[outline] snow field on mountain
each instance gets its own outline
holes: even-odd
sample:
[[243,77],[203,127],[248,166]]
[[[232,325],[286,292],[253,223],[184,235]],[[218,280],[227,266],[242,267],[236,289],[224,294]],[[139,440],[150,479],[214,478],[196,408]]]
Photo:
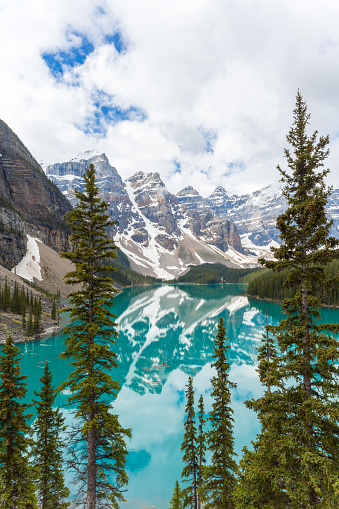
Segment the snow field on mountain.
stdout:
[[30,235],[27,235],[27,250],[26,254],[19,264],[12,269],[12,273],[13,272],[18,275],[31,282],[35,280],[42,281],[40,262],[40,255],[38,243],[42,242],[39,239],[31,237]]

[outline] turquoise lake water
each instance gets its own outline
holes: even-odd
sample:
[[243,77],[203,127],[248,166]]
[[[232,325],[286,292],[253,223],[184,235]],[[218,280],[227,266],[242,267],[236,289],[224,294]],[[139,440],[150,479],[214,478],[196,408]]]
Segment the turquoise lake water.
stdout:
[[[116,348],[119,358],[119,367],[113,374],[113,379],[119,381],[121,389],[113,405],[122,426],[132,428],[133,438],[128,444],[129,451],[127,469],[130,481],[123,508],[132,509],[147,506],[168,509],[176,479],[180,480],[182,465],[180,448],[183,436],[185,398],[184,394],[188,376],[192,376],[195,389],[195,402],[203,394],[207,413],[211,407],[211,379],[213,375],[211,365],[214,341],[220,316],[224,319],[230,348],[227,353],[230,366],[229,378],[238,384],[232,395],[235,423],[234,430],[236,451],[240,456],[243,445],[249,446],[259,429],[255,414],[244,406],[244,401],[260,395],[262,390],[256,371],[257,349],[264,331],[267,313],[269,324],[278,324],[282,317],[279,304],[250,299],[244,295],[245,287],[241,285],[163,285],[128,289],[116,297],[113,310],[117,317],[119,332]],[[32,400],[34,390],[40,390],[40,379],[44,365],[48,360],[55,386],[61,384],[71,371],[67,363],[58,357],[63,350],[63,335],[59,333],[50,337],[18,345],[23,354],[21,364],[22,373],[28,376],[29,391],[27,399]],[[325,322],[338,323],[339,309],[324,308],[321,316]],[[56,405],[63,405],[67,423],[71,423],[71,415],[67,405],[67,394],[57,396]]]

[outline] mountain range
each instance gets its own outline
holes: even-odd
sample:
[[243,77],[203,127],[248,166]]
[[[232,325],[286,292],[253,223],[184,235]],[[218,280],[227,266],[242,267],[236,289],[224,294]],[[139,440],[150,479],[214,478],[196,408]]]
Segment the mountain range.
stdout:
[[[69,250],[68,231],[64,221],[64,215],[76,202],[73,188],[84,189],[83,173],[90,163],[94,164],[96,171],[96,179],[102,198],[109,203],[109,213],[116,223],[108,233],[127,257],[132,268],[138,272],[167,280],[175,278],[187,271],[189,265],[218,262],[231,267],[256,267],[258,256],[270,256],[270,247],[279,244],[279,233],[275,226],[277,215],[283,212],[286,206],[285,200],[278,187],[270,186],[247,195],[231,195],[220,185],[210,196],[202,197],[191,185],[175,194],[169,192],[157,172],[146,173],[139,171],[124,181],[105,155],[88,151],[67,162],[57,163],[42,167],[10,128],[0,119],[0,264],[10,269],[17,265],[26,253],[27,235],[38,238],[57,251]],[[328,201],[328,217],[333,219],[332,234],[339,237],[339,190],[335,190]]]
[[[247,267],[256,265],[258,256],[270,256],[270,247],[279,245],[279,233],[276,227],[276,217],[286,209],[286,202],[278,186],[269,186],[251,194],[241,195],[229,195],[225,189],[219,185],[210,196],[203,198],[191,185],[174,194],[169,192],[157,172],[151,173],[138,172],[123,182],[116,168],[111,166],[106,154],[98,154],[88,151],[67,162],[45,166],[46,174],[70,201],[74,205],[76,201],[74,194],[74,186],[82,190],[84,185],[82,177],[86,167],[92,164],[96,167],[97,182],[102,196],[110,205],[110,214],[117,223],[111,234],[119,247],[127,256],[133,269],[138,272],[166,279],[176,277],[185,272],[189,264],[199,264],[209,262],[220,262],[232,267]],[[337,237],[339,233],[339,190],[334,190],[328,204],[328,215],[334,222],[331,234]]]

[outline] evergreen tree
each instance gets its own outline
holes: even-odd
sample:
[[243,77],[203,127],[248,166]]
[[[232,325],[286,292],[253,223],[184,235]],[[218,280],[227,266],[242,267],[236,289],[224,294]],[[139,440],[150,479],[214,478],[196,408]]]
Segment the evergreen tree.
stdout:
[[184,507],[189,507],[192,509],[197,509],[197,484],[198,464],[198,460],[196,442],[196,429],[195,422],[194,399],[193,378],[189,377],[187,386],[186,397],[186,406],[185,410],[186,414],[186,420],[184,425],[185,431],[181,449],[183,453],[183,461],[185,465],[181,475],[189,485],[182,490],[184,501]]
[[32,313],[32,309],[30,308],[29,312],[29,316],[27,324],[26,332],[27,336],[32,336],[34,333],[33,322]]
[[[277,385],[277,368],[279,363],[279,359],[277,356],[277,351],[276,347],[274,343],[274,339],[269,334],[268,326],[266,324],[266,334],[264,334],[261,343],[261,345],[258,350],[258,363],[259,361],[258,371],[260,380],[265,386],[268,393],[272,392],[271,391],[271,387]],[[267,315],[266,317],[266,323],[267,321]]]
[[46,362],[43,375],[40,380],[42,384],[40,393],[35,391],[35,395],[40,399],[33,401],[37,412],[37,416],[31,429],[36,435],[34,444],[32,448],[33,465],[37,473],[36,476],[37,496],[41,509],[65,509],[71,504],[65,501],[69,494],[69,490],[64,486],[64,476],[62,468],[62,448],[64,444],[60,438],[60,433],[66,429],[64,425],[64,420],[59,408],[53,409],[53,404],[55,400],[56,394],[52,384],[52,375]]
[[204,430],[204,426],[207,420],[204,417],[204,405],[203,396],[201,395],[199,399],[198,408],[198,420],[199,424],[198,429],[197,442],[198,470],[197,476],[198,494],[198,508],[201,509],[201,492],[203,481],[203,468],[206,462],[205,456],[206,450],[206,438]]
[[56,320],[56,302],[55,298],[53,298],[52,303],[51,316],[52,320]]
[[114,351],[116,332],[115,316],[110,310],[115,290],[111,278],[99,276],[102,270],[109,270],[104,264],[105,259],[116,256],[114,245],[107,235],[105,229],[113,223],[107,213],[108,205],[99,198],[99,191],[95,183],[95,167],[91,164],[84,174],[85,188],[84,192],[75,191],[78,202],[74,208],[67,216],[67,223],[72,231],[71,239],[75,251],[61,254],[75,263],[75,270],[67,274],[65,281],[69,284],[82,284],[81,290],[69,294],[70,325],[64,330],[66,336],[65,343],[66,349],[61,358],[72,360],[73,372],[59,390],[67,388],[72,392],[68,402],[76,406],[76,422],[71,436],[69,466],[74,468],[77,474],[75,480],[78,485],[78,498],[87,504],[87,509],[95,509],[109,505],[118,507],[118,503],[124,500],[122,492],[128,481],[125,466],[126,447],[124,438],[131,436],[130,430],[124,429],[120,426],[117,416],[111,413],[112,408],[108,401],[108,397],[115,398],[119,388],[118,382],[112,380],[110,373],[117,365],[117,355]]
[[[278,217],[277,225],[281,233],[282,245],[273,250],[275,260],[261,262],[275,271],[287,269],[289,274],[283,286],[295,289],[293,297],[284,299],[282,310],[287,316],[277,327],[269,327],[277,339],[280,354],[275,365],[275,390],[265,394],[252,404],[262,424],[262,432],[257,441],[257,453],[268,460],[266,471],[271,470],[270,483],[278,497],[286,499],[285,507],[300,508],[333,508],[339,505],[339,465],[338,461],[339,439],[339,426],[338,343],[333,334],[339,332],[339,325],[319,323],[319,294],[337,283],[337,277],[326,276],[325,265],[339,256],[339,241],[329,235],[331,224],[327,219],[325,207],[331,190],[325,186],[324,179],[329,171],[322,169],[328,153],[329,137],[317,137],[317,131],[309,137],[306,132],[310,116],[307,112],[307,107],[298,91],[293,124],[286,139],[294,151],[284,150],[290,172],[279,169],[282,176],[283,190],[288,206],[286,212]],[[242,477],[248,481],[258,463],[257,459],[253,462],[248,461]],[[241,489],[246,492],[245,481]],[[270,457],[265,453],[271,451]]]
[[7,311],[8,308],[10,303],[10,290],[9,286],[7,282],[7,278],[5,278],[5,282],[3,294],[3,310],[6,311]]
[[204,481],[202,491],[204,500],[207,502],[206,506],[217,509],[233,509],[235,506],[233,500],[233,494],[236,484],[237,465],[234,459],[233,416],[233,411],[230,405],[231,401],[231,388],[236,388],[236,384],[229,381],[228,375],[229,365],[227,361],[226,352],[229,347],[225,345],[226,333],[223,320],[224,319],[220,318],[214,349],[214,353],[213,358],[216,360],[211,364],[216,370],[216,375],[212,379],[212,391],[211,395],[213,399],[212,409],[209,417],[210,429],[206,434],[206,440],[208,449],[212,454],[211,465],[204,467]]
[[24,307],[22,315],[22,328],[24,332],[26,329],[26,311]]
[[38,509],[35,494],[35,487],[33,479],[33,471],[29,464],[27,451],[30,442],[26,435],[29,429],[27,421],[32,415],[25,415],[28,405],[20,401],[26,397],[27,389],[24,380],[28,377],[20,375],[19,352],[10,335],[2,349],[0,357],[0,507],[4,509]]
[[175,484],[173,495],[170,502],[170,509],[182,509],[183,505],[183,497],[178,480],[177,480]]

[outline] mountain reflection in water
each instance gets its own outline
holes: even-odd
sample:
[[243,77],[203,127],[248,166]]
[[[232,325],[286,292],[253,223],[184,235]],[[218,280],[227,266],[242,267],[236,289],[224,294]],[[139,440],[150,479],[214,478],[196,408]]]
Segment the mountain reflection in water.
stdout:
[[[193,376],[197,402],[201,393],[204,397],[206,412],[211,408],[211,387],[210,380],[214,373],[211,367],[214,341],[220,316],[224,319],[230,348],[227,355],[230,363],[230,379],[239,385],[232,392],[232,403],[235,420],[235,445],[238,455],[244,445],[249,446],[259,429],[255,414],[244,407],[244,400],[259,396],[262,390],[256,371],[257,347],[264,332],[266,310],[269,324],[277,324],[282,318],[279,304],[250,300],[244,295],[245,287],[241,285],[168,285],[137,287],[126,290],[115,298],[114,312],[117,316],[119,335],[115,349],[119,357],[119,367],[113,374],[113,378],[120,381],[121,390],[112,404],[123,427],[132,427],[133,437],[128,446],[130,452],[127,463],[127,467],[130,483],[126,496],[127,502],[121,506],[127,509],[148,505],[168,509],[176,478],[180,480],[182,467],[180,446],[182,441],[185,403],[184,390],[189,375]],[[21,366],[23,374],[28,375],[29,392],[27,399],[32,400],[34,390],[39,391],[43,365],[48,361],[53,374],[54,385],[60,385],[71,371],[67,362],[58,359],[63,347],[62,333],[19,346],[23,353]],[[67,393],[57,396],[56,405],[63,405],[67,424],[71,423],[72,415],[67,405]]]

